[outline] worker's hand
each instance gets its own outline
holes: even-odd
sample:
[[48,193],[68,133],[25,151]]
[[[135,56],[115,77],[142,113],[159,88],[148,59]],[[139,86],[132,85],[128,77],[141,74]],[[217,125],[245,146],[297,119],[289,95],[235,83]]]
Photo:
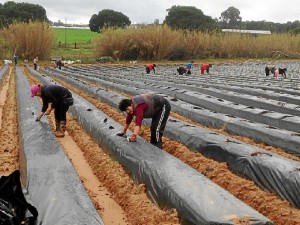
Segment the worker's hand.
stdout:
[[51,108],[49,108],[45,111],[45,115],[49,115],[51,112]]
[[137,135],[133,133],[131,136],[132,137],[127,137],[127,141],[132,142],[136,142]]
[[41,117],[42,116],[37,116],[35,120],[36,121],[40,121]]

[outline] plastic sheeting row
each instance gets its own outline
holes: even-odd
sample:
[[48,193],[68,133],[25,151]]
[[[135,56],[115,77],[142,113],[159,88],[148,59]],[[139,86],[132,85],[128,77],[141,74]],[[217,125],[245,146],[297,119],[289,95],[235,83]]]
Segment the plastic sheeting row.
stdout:
[[21,170],[23,184],[33,204],[37,209],[39,214],[38,219],[38,224],[48,225],[77,224],[102,225],[103,223],[99,215],[86,192],[73,166],[56,139],[46,118],[43,118],[40,123],[35,121],[35,117],[41,108],[40,102],[35,98],[31,98],[30,93],[30,86],[28,81],[22,73],[20,69],[16,67],[18,105],[19,109],[19,128],[21,156],[23,162]]
[[[172,104],[172,111],[176,112],[192,120],[203,124],[209,127],[220,128],[225,129],[231,133],[249,137],[255,140],[274,146],[282,148],[286,151],[295,155],[300,156],[300,137],[296,135],[292,132],[287,130],[277,128],[273,126],[257,123],[234,116],[215,112],[180,100],[176,98],[169,98]],[[148,89],[141,89],[145,87],[145,85],[140,83],[136,84],[136,81],[105,76],[101,76],[101,79],[95,78],[88,76],[78,75],[73,73],[71,76],[81,79],[86,79],[100,84],[110,89],[118,91],[120,90],[131,95],[148,92],[158,93]],[[71,74],[64,72],[65,77]],[[106,80],[116,81],[112,82]],[[152,86],[146,86],[149,88]],[[133,85],[137,87],[132,87]]]
[[[234,221],[249,220],[251,224],[273,224],[270,220],[259,213],[218,186],[203,175],[176,158],[148,143],[143,139],[138,137],[138,141],[134,143],[130,143],[124,138],[115,136],[122,129],[121,125],[117,123],[99,110],[94,106],[76,94],[73,94],[74,100],[74,105],[69,109],[73,116],[76,117],[81,125],[101,147],[105,149],[127,169],[133,176],[136,182],[145,184],[149,195],[156,203],[162,207],[169,207],[176,208],[184,222],[191,224],[234,224]],[[52,81],[41,75],[35,71],[30,70],[31,73],[41,79],[43,84],[48,84]],[[111,94],[110,98],[119,101],[121,96]]]
[[[166,128],[166,135],[209,157],[221,162],[226,162],[232,170],[241,175],[246,176],[257,183],[260,186],[274,193],[276,193],[281,197],[288,200],[294,207],[300,207],[300,201],[298,187],[300,183],[300,179],[298,171],[300,167],[300,163],[286,158],[257,147],[244,143],[235,139],[228,139],[228,137],[210,131],[210,130],[188,124],[177,119],[170,119]],[[116,108],[117,108],[118,102],[123,96],[109,91],[66,76],[61,76],[53,74],[53,76],[57,76],[69,83]],[[173,105],[172,99],[169,99],[172,105]]]

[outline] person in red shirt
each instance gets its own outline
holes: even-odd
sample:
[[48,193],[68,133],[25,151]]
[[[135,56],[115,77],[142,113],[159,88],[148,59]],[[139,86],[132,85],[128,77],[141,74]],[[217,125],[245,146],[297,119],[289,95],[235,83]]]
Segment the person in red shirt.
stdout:
[[152,70],[154,74],[155,72],[155,70],[156,64],[149,64],[145,66],[146,68],[146,73],[149,74]]
[[122,132],[116,135],[126,137],[126,132],[129,126],[132,121],[135,115],[135,127],[132,135],[126,139],[130,142],[135,142],[138,135],[144,118],[152,118],[151,126],[150,131],[151,129],[151,134],[150,143],[162,149],[162,137],[171,109],[170,102],[162,96],[154,94],[143,94],[134,96],[130,99],[124,99],[120,101],[119,106],[120,111],[124,112],[126,110],[127,114],[124,126]]
[[204,63],[206,64],[202,64],[200,70],[201,70],[201,74],[205,74],[203,73],[206,71],[208,75],[209,71],[209,68],[213,67],[212,66],[212,64],[210,64]]

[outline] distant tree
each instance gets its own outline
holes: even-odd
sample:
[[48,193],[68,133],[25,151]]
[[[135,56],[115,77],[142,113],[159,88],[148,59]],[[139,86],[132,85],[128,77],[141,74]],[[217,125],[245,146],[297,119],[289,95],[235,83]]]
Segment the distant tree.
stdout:
[[154,25],[159,25],[159,19],[155,19],[154,21]]
[[173,6],[169,9],[167,9],[168,15],[165,17],[164,24],[166,24],[173,29],[178,29],[199,30],[212,30],[216,28],[217,26],[216,22],[212,18],[212,17],[204,15],[203,12],[195,7],[191,6]]
[[47,21],[48,23],[48,18],[47,18],[45,9],[42,6],[33,4],[25,3],[16,3],[12,1],[9,1],[3,4],[0,4],[0,27],[6,27],[11,24],[15,22],[22,22],[37,21],[41,22],[43,21]]
[[292,33],[290,34],[300,34],[300,27],[295,27],[297,28],[294,28],[288,32]]
[[298,27],[296,26],[297,22],[296,21],[292,23],[290,22],[283,24],[265,21],[264,20],[262,21],[249,21],[241,22],[241,26],[240,27],[241,29],[252,30],[267,30],[272,32],[270,33],[282,33],[287,32],[295,27]]
[[232,29],[236,28],[240,28],[241,23],[242,19],[240,16],[240,12],[237,8],[233,7],[229,7],[228,9],[221,13],[221,17],[219,18],[221,22],[222,28],[228,28]]
[[89,26],[91,31],[95,32],[99,32],[100,29],[99,26],[97,19],[98,19],[98,15],[94,14],[94,16],[93,14],[89,22]]
[[112,11],[114,10],[104,9],[106,10],[99,11],[98,15],[94,14],[91,18],[89,22],[89,26],[91,31],[95,32],[99,32],[102,30],[100,29],[111,27],[118,27],[123,28],[130,25],[132,23],[131,22],[127,16],[120,12]]

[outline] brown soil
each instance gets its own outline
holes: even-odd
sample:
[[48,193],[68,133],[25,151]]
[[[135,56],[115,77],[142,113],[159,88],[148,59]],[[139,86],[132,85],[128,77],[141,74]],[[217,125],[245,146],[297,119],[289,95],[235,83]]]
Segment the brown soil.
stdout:
[[[72,162],[84,185],[105,224],[180,224],[176,210],[166,210],[160,209],[150,200],[146,194],[144,185],[135,185],[132,179],[118,162],[111,159],[107,153],[91,139],[79,125],[75,119],[68,115],[67,136],[59,139],[60,143]],[[259,188],[254,182],[238,176],[230,171],[225,163],[220,163],[205,157],[199,153],[195,153],[182,144],[164,137],[164,150],[168,152],[194,168],[250,206],[273,221],[277,225],[293,225],[300,224],[300,211],[290,206],[288,202],[281,199],[275,195]],[[13,75],[13,70],[11,69],[10,74],[1,88],[0,115],[3,115],[0,119],[1,128],[0,133],[0,175],[7,175],[19,167],[18,162],[19,142],[17,128],[18,123],[17,118],[16,89],[15,79]],[[116,110],[104,103],[99,101],[85,93],[63,82],[58,80],[58,82],[85,98],[116,121],[120,123],[124,122],[124,116]],[[251,139],[228,134],[224,129],[213,129],[215,131],[274,152],[299,161],[299,158],[286,153],[281,149],[275,148],[261,143],[257,143]],[[141,136],[148,140],[150,136],[149,127],[144,127]],[[39,82],[24,70],[31,84]],[[172,113],[171,115],[192,123],[192,121]],[[49,118],[53,124],[53,115],[51,114]]]

